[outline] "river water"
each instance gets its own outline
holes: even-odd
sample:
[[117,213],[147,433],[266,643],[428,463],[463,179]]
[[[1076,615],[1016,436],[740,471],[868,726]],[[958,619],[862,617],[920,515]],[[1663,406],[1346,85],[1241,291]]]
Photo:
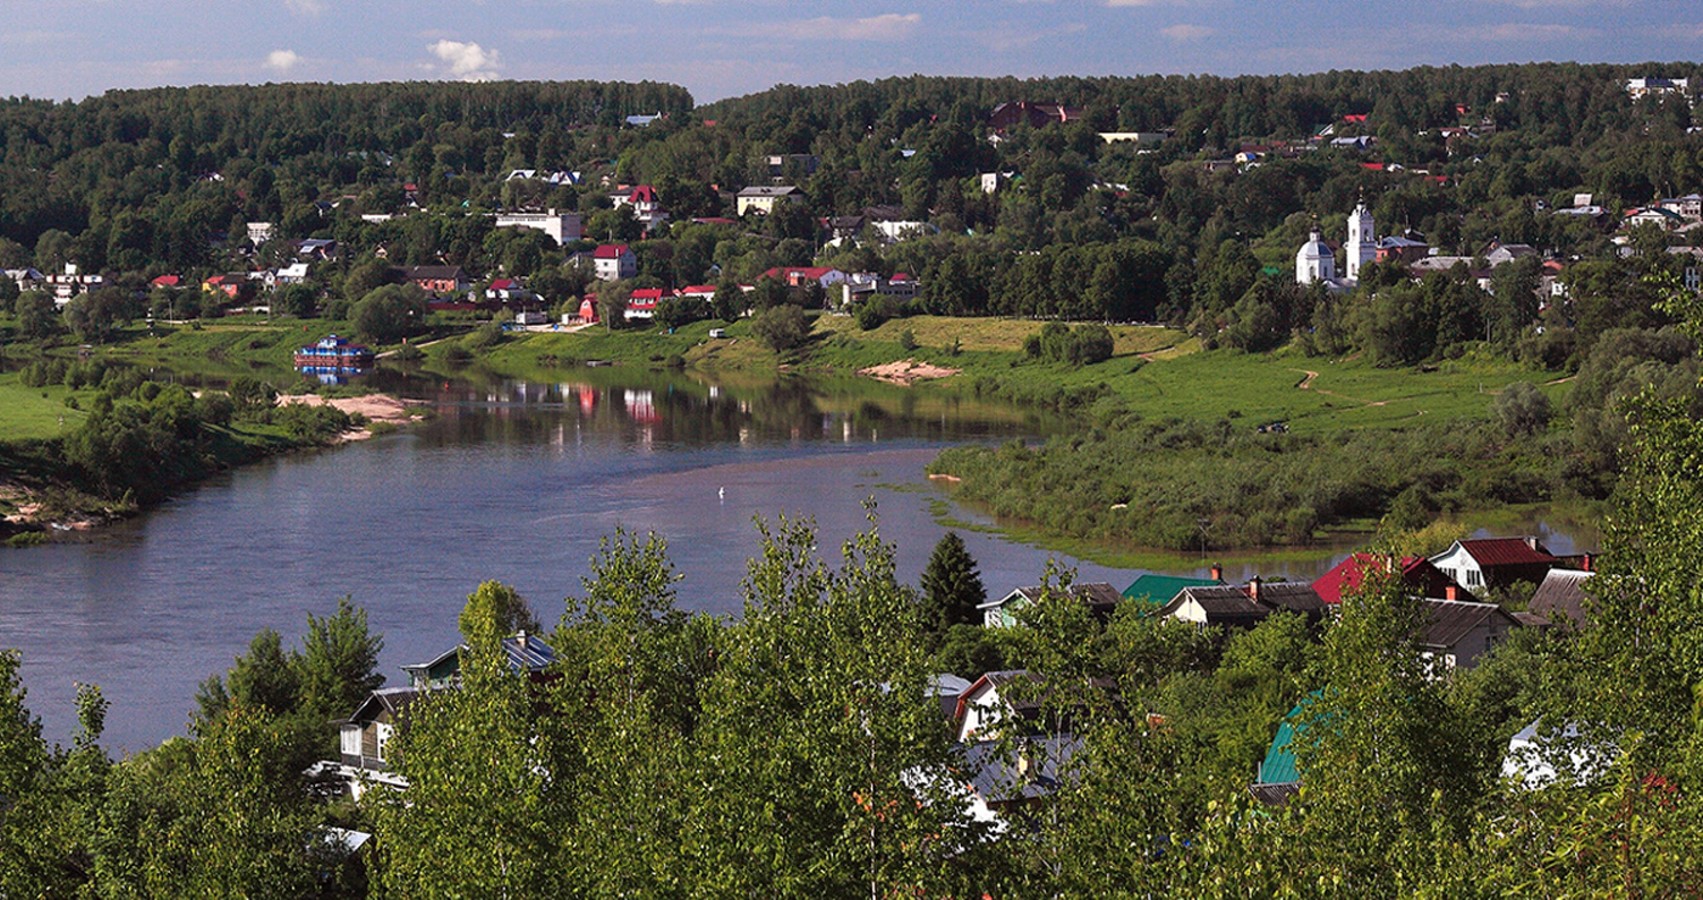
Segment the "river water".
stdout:
[[[901,577],[914,582],[944,528],[935,521],[944,497],[922,470],[942,445],[1044,433],[1049,424],[1004,407],[865,384],[827,386],[788,382],[712,387],[682,377],[589,369],[573,383],[437,382],[396,378],[379,385],[425,401],[434,417],[413,429],[326,451],[278,458],[220,477],[143,516],[70,541],[0,554],[0,648],[19,648],[29,703],[53,741],[69,740],[76,682],[97,683],[112,702],[106,743],[129,752],[184,731],[198,681],[227,669],[257,631],[269,627],[296,642],[310,613],[325,614],[350,593],[385,640],[380,670],[395,684],[402,664],[424,661],[457,642],[456,618],[467,595],[485,578],[515,584],[548,626],[561,617],[564,597],[578,594],[599,540],[619,527],[663,534],[680,573],[679,604],[689,610],[735,615],[742,609],[741,577],[758,544],[753,517],[813,516],[831,561],[842,541],[867,526],[862,500],[875,498],[882,537],[895,544]],[[984,534],[963,534],[991,594],[1038,581],[1049,553]],[[1083,580],[1109,580],[1120,588],[1137,574],[1069,561]]]
[[[199,681],[226,670],[258,630],[272,627],[293,644],[304,633],[306,614],[326,615],[346,593],[364,608],[385,642],[379,669],[393,684],[402,681],[401,665],[428,660],[457,642],[456,619],[467,595],[486,578],[513,584],[549,628],[563,615],[563,597],[578,594],[600,540],[618,528],[662,534],[679,573],[679,606],[723,616],[740,613],[745,561],[759,549],[754,517],[812,516],[830,563],[844,540],[868,527],[864,500],[875,500],[881,537],[894,544],[900,577],[914,584],[941,534],[940,515],[986,524],[927,479],[923,468],[944,445],[1044,435],[1058,425],[1005,406],[857,381],[826,384],[790,380],[711,385],[678,376],[614,369],[585,369],[570,382],[523,382],[473,376],[451,383],[379,372],[372,385],[422,402],[433,417],[405,431],[325,451],[276,458],[215,479],[142,516],[69,541],[0,553],[0,648],[20,649],[28,701],[52,741],[70,740],[76,682],[98,683],[112,702],[105,743],[116,750],[137,752],[185,730]],[[1077,570],[1078,581],[1110,581],[1120,590],[1141,572],[1088,564],[985,533],[961,532],[991,596],[1038,582],[1049,557]],[[1342,547],[1307,559],[1227,565],[1225,576],[1312,579],[1345,555]],[[1558,552],[1572,552],[1572,542],[1541,523],[1528,525]]]

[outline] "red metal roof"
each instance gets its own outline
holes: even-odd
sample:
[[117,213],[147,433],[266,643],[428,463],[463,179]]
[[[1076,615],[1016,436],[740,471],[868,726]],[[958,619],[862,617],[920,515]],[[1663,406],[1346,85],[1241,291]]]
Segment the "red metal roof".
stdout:
[[630,296],[630,300],[635,302],[642,301],[647,301],[654,303],[664,296],[664,291],[661,289],[636,289],[631,292]]
[[633,189],[627,200],[635,204],[643,202],[648,203],[656,203],[658,202],[655,190],[651,185],[639,185]]
[[173,274],[159,276],[153,279],[150,283],[156,286],[167,287],[175,287],[179,285],[181,281],[180,276]]
[[595,249],[593,254],[594,258],[603,259],[616,259],[623,255],[631,252],[627,244],[606,244],[600,245]]
[[1552,565],[1560,562],[1539,542],[1534,549],[1524,538],[1511,537],[1461,540],[1460,545],[1482,566],[1529,565],[1537,564]]
[[[1313,588],[1325,602],[1333,605],[1340,603],[1343,595],[1352,591],[1362,585],[1366,571],[1376,571],[1387,566],[1385,558],[1369,553],[1354,553],[1313,582]],[[1439,598],[1446,597],[1448,586],[1456,586],[1458,598],[1466,598],[1467,592],[1424,557],[1408,556],[1401,560],[1401,579],[1410,591],[1424,597]]]

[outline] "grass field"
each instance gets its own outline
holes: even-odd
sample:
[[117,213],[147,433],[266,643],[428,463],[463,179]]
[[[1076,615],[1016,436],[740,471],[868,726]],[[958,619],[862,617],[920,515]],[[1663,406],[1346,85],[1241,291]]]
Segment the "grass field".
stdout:
[[[76,427],[86,418],[86,412],[69,408],[64,405],[65,398],[75,393],[62,385],[52,385],[36,388],[21,384],[16,373],[0,374],[0,441],[51,438]],[[79,396],[92,397],[94,392],[84,391]]]

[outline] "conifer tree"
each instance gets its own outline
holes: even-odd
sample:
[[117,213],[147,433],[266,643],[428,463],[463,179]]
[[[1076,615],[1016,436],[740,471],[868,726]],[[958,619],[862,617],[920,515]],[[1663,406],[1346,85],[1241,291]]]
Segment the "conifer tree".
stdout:
[[925,616],[924,626],[937,633],[943,633],[954,624],[975,624],[978,606],[987,599],[975,559],[970,555],[961,537],[955,532],[948,531],[938,542],[921,576],[920,584],[923,596]]

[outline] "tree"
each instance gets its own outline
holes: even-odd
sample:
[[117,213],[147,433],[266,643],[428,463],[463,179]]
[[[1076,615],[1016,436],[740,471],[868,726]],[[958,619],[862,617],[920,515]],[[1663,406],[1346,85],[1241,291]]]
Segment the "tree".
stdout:
[[753,318],[751,328],[756,337],[772,350],[778,353],[783,353],[800,347],[809,338],[810,324],[803,310],[790,304],[782,304],[765,310]]
[[481,583],[469,597],[458,619],[458,627],[465,640],[472,646],[482,642],[491,643],[520,631],[538,633],[540,626],[528,603],[513,587],[493,580]]
[[1528,436],[1541,431],[1547,427],[1552,414],[1551,405],[1546,395],[1534,385],[1528,382],[1515,382],[1507,386],[1492,402],[1492,412],[1505,431],[1512,437]]
[[718,285],[711,302],[714,315],[718,318],[731,325],[744,315],[748,307],[744,290],[732,279],[725,279]]
[[357,333],[367,339],[380,343],[389,343],[419,332],[424,327],[427,310],[424,292],[414,285],[387,285],[372,290],[356,303],[351,310],[350,322]]
[[20,336],[31,339],[40,339],[54,336],[63,330],[63,326],[52,298],[40,291],[28,291],[20,295],[14,303]]
[[924,606],[924,622],[937,637],[956,625],[977,623],[977,607],[986,600],[986,590],[981,580],[976,562],[957,533],[949,530],[937,543],[922,573],[920,584]]
[[284,287],[278,293],[275,300],[278,311],[283,314],[301,318],[310,318],[316,314],[318,303],[318,290],[309,284],[293,284]]
[[294,660],[299,676],[300,706],[323,719],[328,720],[347,715],[371,692],[383,684],[385,678],[376,672],[378,655],[383,646],[383,638],[369,632],[367,611],[353,604],[351,597],[346,595],[338,600],[337,610],[329,616],[317,617],[309,612],[301,655]]

